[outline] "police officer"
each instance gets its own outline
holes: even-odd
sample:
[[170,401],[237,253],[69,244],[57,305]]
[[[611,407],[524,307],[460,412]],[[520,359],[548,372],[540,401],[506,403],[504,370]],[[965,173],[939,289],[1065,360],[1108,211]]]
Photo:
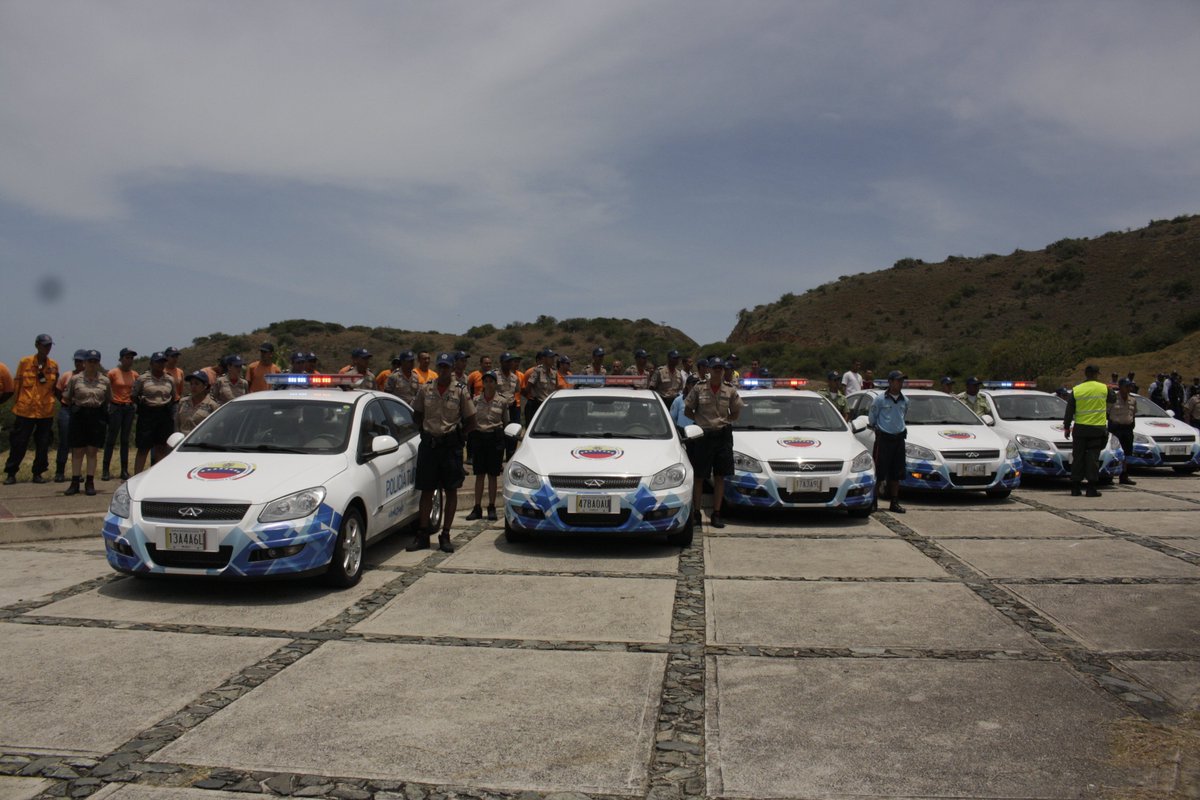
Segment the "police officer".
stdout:
[[470,449],[473,456],[473,470],[475,475],[474,506],[466,520],[479,520],[483,514],[481,506],[485,475],[488,483],[489,501],[487,512],[487,519],[494,522],[498,519],[495,506],[498,476],[502,473],[505,451],[505,438],[503,429],[509,420],[509,405],[506,397],[498,392],[498,377],[495,372],[489,371],[482,375],[482,391],[475,401],[475,429],[469,433]]
[[215,385],[211,387],[211,395],[218,406],[244,395],[249,392],[249,382],[242,376],[243,358],[239,355],[233,355],[225,358],[226,374],[218,378]]
[[250,392],[264,391],[270,388],[266,380],[267,375],[280,373],[280,369],[274,360],[275,346],[269,342],[263,342],[259,349],[259,359],[248,366],[246,375]]
[[400,361],[398,353],[391,358],[389,368],[382,370],[377,373],[375,378],[377,389],[386,392],[387,382],[392,372],[399,368]]
[[167,360],[164,371],[173,381],[175,385],[175,393],[174,400],[177,402],[181,399],[184,380],[184,374],[182,369],[178,367],[178,363],[181,352],[173,346],[169,346],[162,351],[167,356]]
[[193,373],[185,379],[190,392],[177,404],[176,413],[176,428],[179,432],[187,433],[194,429],[202,420],[219,408],[220,404],[215,397],[210,394],[207,374],[201,370]]
[[[1136,399],[1131,395],[1132,382],[1129,378],[1123,377],[1118,380],[1118,391],[1107,406],[1108,430],[1116,437],[1127,456],[1133,453],[1134,428],[1137,408]],[[1124,485],[1136,485],[1135,481],[1129,477],[1129,468],[1127,464],[1120,475],[1119,482]]]
[[608,373],[603,363],[606,352],[603,347],[597,347],[593,350],[591,363],[585,367],[583,375],[591,375],[606,376]]
[[107,415],[104,407],[111,397],[111,385],[109,379],[100,369],[101,354],[95,350],[83,351],[83,368],[73,373],[65,388],[63,399],[64,406],[71,408],[71,420],[69,426],[70,444],[72,452],[72,480],[64,495],[74,495],[80,492],[81,473],[86,456],[86,475],[84,489],[87,496],[96,496],[94,480],[98,449],[103,447],[106,439]]
[[319,359],[315,351],[308,351],[305,355],[303,372],[310,374],[317,374]]
[[155,464],[168,454],[167,440],[174,431],[174,420],[171,415],[171,407],[174,402],[174,382],[165,373],[166,355],[162,352],[154,352],[150,358],[151,371],[138,376],[131,391],[131,396],[137,408],[137,422],[135,438],[136,450],[134,473],[140,473],[144,468],[148,457],[153,453]]
[[398,364],[388,377],[386,385],[386,391],[412,405],[418,390],[421,385],[420,377],[414,368],[415,364],[415,353],[411,350],[406,350],[397,355]]
[[697,441],[695,448],[693,505],[695,518],[699,519],[704,481],[711,476],[713,485],[713,505],[709,523],[715,528],[725,527],[720,515],[723,500],[724,478],[734,473],[732,424],[739,416],[744,404],[733,384],[723,380],[725,373],[732,370],[732,365],[720,361],[709,364],[710,376],[708,381],[696,383],[684,402],[684,413],[704,430],[704,437]]
[[986,398],[979,393],[981,382],[977,377],[972,376],[966,379],[966,391],[955,396],[966,405],[975,414],[980,417],[990,413]]
[[453,357],[448,353],[440,353],[437,360],[437,379],[420,387],[414,402],[414,421],[421,430],[415,477],[415,488],[421,492],[417,538],[405,549],[415,551],[429,548],[431,531],[429,523],[435,490],[442,489],[444,496],[444,506],[439,548],[444,552],[454,552],[450,531],[457,505],[457,493],[464,480],[462,457],[463,441],[475,425],[475,408],[464,383],[452,381]]
[[[294,351],[291,355],[290,359],[291,367],[290,371],[294,374],[303,374],[307,372],[307,368],[306,353],[302,351]],[[276,388],[282,388],[282,385],[277,385]]]
[[1101,497],[1098,488],[1100,455],[1108,438],[1106,409],[1109,403],[1115,401],[1107,386],[1097,380],[1101,370],[1095,365],[1088,365],[1085,369],[1085,381],[1074,387],[1068,399],[1063,421],[1063,427],[1066,437],[1072,441],[1071,495],[1076,496],[1082,495],[1081,486],[1085,476],[1088,482],[1087,497]]
[[667,364],[659,367],[652,373],[648,383],[648,388],[657,392],[669,408],[674,400],[682,391],[686,377],[679,366],[680,360],[680,352],[674,349],[667,353]]
[[898,494],[905,467],[906,417],[910,400],[901,392],[906,376],[897,369],[889,372],[887,390],[876,397],[868,413],[868,427],[875,432],[874,458],[876,466],[876,477],[877,501],[884,482],[888,483],[890,501],[889,510],[894,513],[906,513],[898,500]]
[[[523,383],[524,376],[519,369],[520,356],[506,352],[501,355],[500,360],[501,371],[497,375],[497,392],[506,399],[509,404],[508,408],[509,422],[522,423],[521,406]],[[516,447],[517,442],[515,438],[505,437],[505,460],[511,459]]]
[[35,339],[36,354],[20,359],[15,380],[14,424],[10,436],[10,453],[4,468],[7,475],[4,485],[16,484],[16,474],[25,455],[30,438],[34,439],[35,452],[32,483],[48,483],[42,474],[49,468],[49,450],[55,411],[55,389],[59,375],[58,364],[48,356],[54,342],[48,334],[40,334]]
[[845,420],[849,418],[846,396],[841,390],[840,378],[836,371],[831,370],[827,372],[827,388],[817,391],[820,395],[831,402],[842,415]]
[[648,353],[645,349],[639,348],[634,352],[635,363],[625,370],[625,375],[630,375],[648,377],[653,368],[648,359]]
[[956,395],[953,388],[954,380],[951,376],[944,376],[940,381],[941,387],[941,391],[946,394]]
[[527,429],[540,405],[557,389],[557,373],[555,363],[556,355],[551,348],[543,348],[538,354],[538,364],[527,373],[525,386],[523,390],[525,425]]
[[358,387],[365,390],[374,390],[377,386],[374,373],[369,369],[369,361],[372,355],[366,348],[355,348],[351,353],[351,364],[344,366],[339,370],[339,374],[358,374],[363,376]]

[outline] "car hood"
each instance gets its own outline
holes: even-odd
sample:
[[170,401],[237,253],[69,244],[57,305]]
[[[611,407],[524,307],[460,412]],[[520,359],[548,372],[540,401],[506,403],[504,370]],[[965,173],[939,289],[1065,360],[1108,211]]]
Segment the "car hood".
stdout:
[[1039,438],[1051,443],[1066,441],[1066,438],[1061,421],[1049,420],[1026,420],[1024,421],[999,421],[995,427],[995,432],[1000,435],[1010,437],[1020,434]]
[[734,446],[736,450],[758,460],[835,460],[848,461],[864,450],[864,446],[849,432],[773,431],[734,431]]
[[1009,440],[983,425],[910,425],[907,429],[907,442],[915,444],[938,451],[953,450],[969,450],[975,448],[999,449],[1002,457]]
[[1168,417],[1143,417],[1135,419],[1135,431],[1142,434],[1153,437],[1158,436],[1169,436],[1188,435],[1195,436],[1197,432],[1196,428],[1180,420]]
[[290,493],[312,487],[323,485],[347,468],[347,454],[311,455],[271,453],[226,453],[175,451],[149,470],[131,479],[129,489],[133,500],[172,499],[183,501],[219,500],[254,504],[267,502]]
[[686,460],[680,442],[674,438],[665,440],[595,439],[538,439],[526,438],[513,458],[540,475],[629,475],[650,476],[663,469]]

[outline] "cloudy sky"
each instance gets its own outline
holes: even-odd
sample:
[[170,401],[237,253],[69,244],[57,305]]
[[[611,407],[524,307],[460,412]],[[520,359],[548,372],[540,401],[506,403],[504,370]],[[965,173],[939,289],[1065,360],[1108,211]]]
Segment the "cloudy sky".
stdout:
[[624,0],[528,2],[90,2],[4,0],[0,12],[0,359],[13,366],[40,331],[55,335],[60,361],[78,347],[155,349],[217,331],[236,334],[288,317],[459,333],[479,323],[598,315],[665,320],[703,343],[725,338],[739,311],[847,274],[889,267],[895,260],[1040,248],[1062,236],[1090,236],[1200,209],[1199,2],[949,1],[945,2]]

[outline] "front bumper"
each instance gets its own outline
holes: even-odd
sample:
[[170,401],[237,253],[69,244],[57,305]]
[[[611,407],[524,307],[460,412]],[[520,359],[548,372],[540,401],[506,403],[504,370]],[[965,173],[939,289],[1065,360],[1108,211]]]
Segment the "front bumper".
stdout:
[[857,473],[810,474],[805,477],[828,479],[828,488],[822,491],[788,492],[788,475],[769,472],[753,473],[739,471],[724,480],[724,498],[726,502],[740,506],[767,508],[777,507],[790,508],[854,508],[869,507],[873,501],[875,486],[875,478],[872,469]]
[[1134,442],[1133,453],[1127,454],[1125,462],[1127,466],[1136,467],[1200,467],[1200,443],[1191,443],[1190,452],[1180,453],[1170,453],[1163,448],[1173,445],[1161,445],[1155,442],[1149,444]]
[[[245,524],[245,518],[239,523],[199,523],[187,525],[169,525],[163,522],[142,520],[137,509],[129,520],[107,513],[102,530],[108,563],[115,571],[136,575],[180,575],[226,578],[298,577],[323,571],[331,561],[342,518],[332,507],[322,504],[314,514],[302,519],[267,524],[261,523]],[[167,527],[206,530],[208,548],[203,551],[167,550]],[[269,552],[299,547],[297,553],[271,558]]]
[[[505,485],[503,492],[506,525],[514,529],[532,531],[619,533],[668,533],[682,530],[688,525],[692,510],[692,486],[686,484],[671,490],[651,492],[644,486],[625,492],[593,492],[552,489],[545,480],[538,490],[529,490]],[[615,514],[571,514],[569,502],[572,494],[591,495],[611,494],[619,498],[619,512]]]
[[[906,459],[904,476],[901,481],[901,486],[914,489],[942,491],[981,491],[1007,489],[1014,489],[1019,486],[1023,465],[1019,457],[1011,460],[962,462],[958,461],[946,461],[933,462],[922,460]],[[966,476],[959,473],[960,464],[984,465],[983,474]]]
[[[1072,456],[1070,451],[1027,449],[1022,448],[1020,452],[1022,465],[1022,472],[1025,476],[1052,477],[1070,477]],[[1124,450],[1111,450],[1107,448],[1101,452],[1100,473],[1118,477],[1124,470],[1125,462]]]

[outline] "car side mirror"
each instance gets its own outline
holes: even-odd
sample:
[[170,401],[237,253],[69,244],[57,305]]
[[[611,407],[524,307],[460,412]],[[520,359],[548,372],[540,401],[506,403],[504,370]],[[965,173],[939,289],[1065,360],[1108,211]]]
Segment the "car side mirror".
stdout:
[[396,452],[399,448],[399,444],[397,440],[390,435],[379,435],[374,438],[371,443],[371,455],[376,456]]
[[521,423],[509,423],[504,429],[504,436],[515,439],[519,437],[523,429]]
[[1166,414],[1171,418],[1175,418],[1176,416],[1175,412],[1172,410],[1166,410]]
[[860,433],[868,427],[868,419],[860,415],[851,420],[850,425],[851,428],[854,433]]
[[685,427],[684,430],[684,438],[687,440],[692,440],[703,437],[704,433],[703,429],[697,425],[693,424]]
[[995,419],[989,414],[984,414],[981,418],[985,425],[990,426],[995,426]]
[[169,448],[174,449],[186,436],[186,434],[179,432],[175,432],[170,435],[167,440],[166,443]]

